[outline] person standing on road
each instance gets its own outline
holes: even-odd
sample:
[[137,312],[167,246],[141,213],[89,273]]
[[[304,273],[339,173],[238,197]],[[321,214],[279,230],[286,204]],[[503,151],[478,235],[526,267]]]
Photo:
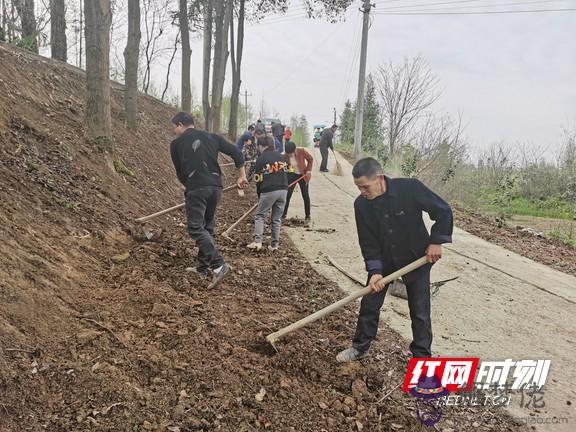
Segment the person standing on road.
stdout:
[[263,123],[261,119],[258,119],[256,124],[255,126],[255,130],[256,134],[260,135],[266,133],[265,125]]
[[208,271],[212,269],[213,279],[207,288],[214,288],[225,276],[229,272],[230,268],[216,248],[213,236],[215,221],[216,209],[222,195],[221,169],[218,163],[218,156],[220,152],[229,155],[234,161],[238,173],[237,184],[238,188],[245,188],[248,184],[245,172],[243,155],[239,149],[218,135],[195,129],[193,117],[185,112],[180,112],[171,119],[177,138],[173,140],[170,146],[171,157],[179,180],[186,188],[185,195],[188,232],[199,248],[196,269],[197,273],[204,277],[208,277]]
[[329,128],[322,131],[320,138],[320,151],[322,158],[320,169],[321,172],[328,172],[327,165],[328,161],[329,153],[328,149],[334,150],[333,146],[333,142],[334,134],[337,129],[337,125],[334,124]]
[[[385,176],[379,162],[372,158],[363,158],[355,164],[352,171],[355,183],[361,194],[355,201],[354,206],[359,243],[368,274],[368,285],[373,292],[362,298],[356,330],[351,347],[337,354],[338,362],[347,362],[364,358],[377,333],[380,312],[389,284],[382,283],[384,277],[425,255],[428,259],[428,264],[402,277],[407,289],[413,339],[409,347],[413,357],[431,357],[432,331],[430,312],[430,267],[442,257],[442,244],[452,242],[453,220],[452,210],[449,205],[417,179],[411,178],[393,179]],[[434,222],[429,235],[422,218],[422,212],[426,212]]]
[[259,201],[257,211],[255,218],[255,229],[254,242],[248,245],[248,248],[257,251],[262,249],[265,220],[267,214],[271,209],[271,243],[270,250],[275,251],[279,248],[281,221],[287,194],[287,178],[286,174],[288,165],[283,159],[283,156],[275,150],[273,137],[269,135],[262,138],[258,138],[257,143],[258,149],[261,154],[257,160],[255,166],[255,177],[257,184],[257,192],[259,197]]
[[286,218],[291,198],[296,185],[291,183],[298,182],[304,203],[305,211],[305,221],[310,222],[310,212],[311,208],[308,184],[311,178],[313,163],[313,156],[304,148],[300,147],[296,147],[295,143],[288,140],[285,144],[285,149],[284,160],[289,164],[288,173],[288,185],[292,185],[288,190],[286,201],[282,218]]

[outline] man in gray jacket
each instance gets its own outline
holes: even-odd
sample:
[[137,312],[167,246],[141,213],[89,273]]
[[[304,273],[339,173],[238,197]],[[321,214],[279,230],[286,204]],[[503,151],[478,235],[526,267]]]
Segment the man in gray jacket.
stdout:
[[329,153],[328,149],[334,150],[333,145],[333,140],[334,134],[337,129],[337,125],[333,124],[329,129],[323,129],[320,139],[320,151],[322,158],[320,169],[321,172],[328,172],[327,166]]

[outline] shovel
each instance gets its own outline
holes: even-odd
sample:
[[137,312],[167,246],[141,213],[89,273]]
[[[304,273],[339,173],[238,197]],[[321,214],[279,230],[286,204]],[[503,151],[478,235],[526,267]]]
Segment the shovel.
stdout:
[[[356,299],[371,293],[371,289],[367,286],[366,288],[359,290],[336,302],[310,315],[305,317],[298,321],[267,336],[266,339],[276,351],[275,343],[278,339],[315,321],[343,307]],[[424,256],[413,262],[393,273],[383,278],[383,283],[387,284],[404,275],[425,265],[428,261],[426,256]]]

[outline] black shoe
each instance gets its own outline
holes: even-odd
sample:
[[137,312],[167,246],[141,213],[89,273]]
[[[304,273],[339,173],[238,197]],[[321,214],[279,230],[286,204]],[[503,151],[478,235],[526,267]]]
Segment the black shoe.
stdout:
[[216,287],[224,278],[229,271],[231,270],[230,266],[226,263],[224,263],[220,269],[219,271],[214,270],[213,273],[213,277],[212,282],[208,285],[207,289],[212,289]]
[[323,172],[326,173],[330,171],[328,169],[324,169],[322,170],[321,168],[320,172]]

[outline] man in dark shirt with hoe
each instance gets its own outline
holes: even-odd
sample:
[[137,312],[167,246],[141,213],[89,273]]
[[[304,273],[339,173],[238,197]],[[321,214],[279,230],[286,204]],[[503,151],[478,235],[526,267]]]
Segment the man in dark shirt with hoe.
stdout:
[[233,159],[238,172],[237,187],[244,188],[248,185],[244,165],[244,161],[241,151],[236,147],[218,135],[195,129],[193,117],[186,113],[180,112],[173,117],[172,121],[176,138],[171,144],[170,148],[172,160],[179,180],[185,187],[188,232],[195,241],[198,249],[196,272],[202,276],[207,277],[209,268],[213,273],[213,278],[208,288],[214,288],[225,276],[229,272],[230,268],[216,248],[213,237],[215,222],[216,209],[222,195],[221,171],[218,162],[218,156],[220,152],[229,155]]
[[[425,255],[430,263],[409,273],[402,278],[407,288],[409,312],[412,323],[413,340],[409,347],[413,357],[431,357],[432,331],[430,312],[430,270],[432,265],[442,257],[442,244],[451,242],[453,226],[452,212],[449,205],[417,179],[407,178],[393,179],[385,176],[379,162],[372,158],[364,158],[356,163],[352,172],[355,183],[361,194],[354,202],[356,222],[360,246],[368,274],[368,284],[373,292],[363,297],[356,329],[351,347],[337,354],[337,362],[348,362],[365,357],[378,329],[379,315],[388,287],[382,283],[384,277]],[[429,234],[421,216],[424,210],[435,222]]]

